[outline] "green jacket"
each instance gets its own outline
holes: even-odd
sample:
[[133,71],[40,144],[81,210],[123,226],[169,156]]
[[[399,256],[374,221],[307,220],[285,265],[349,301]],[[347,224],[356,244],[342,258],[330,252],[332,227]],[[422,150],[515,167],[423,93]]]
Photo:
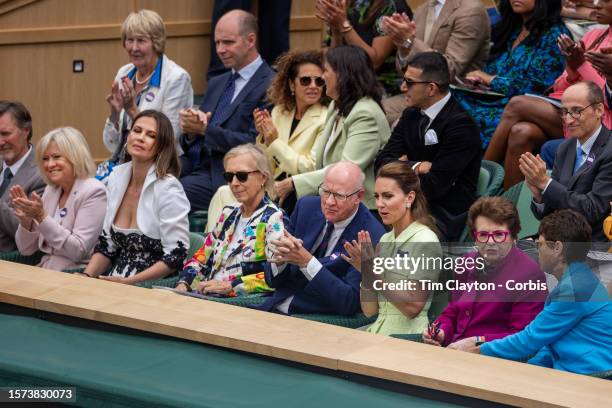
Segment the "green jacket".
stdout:
[[375,209],[374,190],[374,162],[379,152],[389,139],[391,132],[383,110],[376,102],[369,98],[362,98],[354,106],[346,118],[340,117],[337,125],[336,136],[326,151],[327,140],[332,136],[334,124],[338,118],[338,111],[335,107],[335,101],[330,104],[327,115],[325,129],[314,146],[317,170],[292,176],[298,198],[308,195],[317,195],[319,185],[323,182],[325,169],[329,165],[342,160],[352,162],[358,165],[366,175],[364,204],[370,209]]

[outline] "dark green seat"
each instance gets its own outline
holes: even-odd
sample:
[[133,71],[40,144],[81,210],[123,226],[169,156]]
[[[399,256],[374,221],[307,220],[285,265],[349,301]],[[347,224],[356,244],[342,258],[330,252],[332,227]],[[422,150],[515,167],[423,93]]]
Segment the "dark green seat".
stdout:
[[243,307],[249,307],[249,306],[262,304],[266,299],[266,295],[257,293],[255,294],[248,294],[235,297],[225,298],[220,298],[208,296],[204,297],[208,300],[231,305]]
[[204,210],[196,211],[190,214],[188,218],[189,218],[189,231],[197,233],[204,234],[206,227],[208,215],[208,211]]
[[389,336],[391,337],[416,342],[423,343],[422,336],[421,334],[393,334]]
[[33,254],[28,256],[22,255],[17,251],[12,251],[10,252],[4,252],[0,253],[0,260],[30,265],[36,265],[40,263],[43,253],[39,251]]
[[376,316],[366,317],[363,313],[359,313],[353,316],[332,315],[324,314],[296,314],[290,315],[293,317],[335,325],[354,329],[371,324],[376,320]]
[[531,210],[531,203],[533,196],[531,192],[524,182],[520,182],[505,191],[502,195],[504,197],[511,201],[517,208],[521,224],[521,230],[518,235],[518,238],[521,239],[532,236],[537,234],[540,222],[536,219]]
[[481,197],[494,196],[498,195],[501,191],[505,173],[502,166],[495,162],[486,160],[482,160],[480,172],[477,187],[477,195]]
[[612,369],[610,370],[609,370],[593,373],[589,374],[589,376],[600,378],[608,380],[612,380]]

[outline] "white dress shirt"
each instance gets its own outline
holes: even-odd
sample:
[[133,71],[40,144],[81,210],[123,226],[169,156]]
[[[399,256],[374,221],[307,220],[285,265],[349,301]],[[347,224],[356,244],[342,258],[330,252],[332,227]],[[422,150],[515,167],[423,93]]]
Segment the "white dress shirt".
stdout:
[[[232,102],[246,85],[263,63],[263,60],[259,54],[255,60],[238,71],[237,72],[239,76],[235,81],[235,86],[234,93],[232,98]],[[232,69],[232,73],[236,73],[236,71]]]

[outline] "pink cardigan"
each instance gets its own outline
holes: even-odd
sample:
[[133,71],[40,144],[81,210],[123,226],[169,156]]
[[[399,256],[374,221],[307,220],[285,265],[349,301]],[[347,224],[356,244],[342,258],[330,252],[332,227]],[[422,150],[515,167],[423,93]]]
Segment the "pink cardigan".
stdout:
[[105,186],[99,181],[92,178],[76,180],[70,193],[59,221],[53,218],[56,212],[61,194],[61,189],[50,185],[47,186],[42,197],[43,206],[47,214],[46,218],[39,224],[35,220],[31,232],[19,225],[15,238],[17,246],[21,254],[30,255],[39,250],[45,253],[39,266],[50,269],[59,270],[76,268],[86,266],[90,259],[94,247],[100,234],[106,212],[107,199]]
[[[589,62],[585,61],[578,70],[578,76],[576,80],[572,82],[568,82],[568,76],[567,69],[555,82],[553,92],[548,96],[552,98],[560,99],[563,93],[567,88],[575,83],[582,81],[592,81],[601,87],[605,91],[606,80]],[[612,27],[605,29],[593,29],[586,33],[582,39],[586,50],[593,51],[597,51],[604,46],[612,46]],[[604,104],[605,108],[604,115],[602,122],[608,129],[612,129],[612,113],[607,103],[606,98],[604,98]],[[591,49],[596,40],[607,30],[607,35],[598,45]]]

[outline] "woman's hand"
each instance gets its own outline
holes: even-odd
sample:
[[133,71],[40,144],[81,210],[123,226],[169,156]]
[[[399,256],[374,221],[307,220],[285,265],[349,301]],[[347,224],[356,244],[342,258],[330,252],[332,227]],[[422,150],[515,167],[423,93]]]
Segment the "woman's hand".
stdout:
[[110,107],[110,111],[109,120],[118,127],[119,116],[121,111],[123,108],[123,99],[121,93],[119,89],[119,85],[118,81],[114,81],[112,85],[110,94],[106,96],[106,100]]
[[272,121],[271,115],[267,109],[261,110],[256,108],[253,113],[255,121],[255,125],[258,133],[262,135],[265,146],[270,146],[278,137],[278,132]]
[[423,331],[422,335],[423,343],[437,346],[441,346],[444,341],[445,337],[445,335],[444,330],[440,329],[435,339],[432,338],[429,332],[429,328],[427,328]]
[[39,223],[41,223],[47,215],[43,207],[43,203],[41,197],[36,192],[32,192],[29,199],[27,195],[20,185],[16,185],[10,188],[10,195],[16,216],[25,221],[34,219]]
[[341,253],[342,258],[349,263],[362,274],[372,274],[372,271],[366,271],[370,268],[364,268],[366,263],[370,263],[374,257],[374,251],[372,245],[371,238],[368,231],[363,231],[363,230],[358,233],[357,239],[350,242],[348,241],[344,243],[344,248],[347,252],[348,256]]
[[466,79],[474,84],[479,85],[484,85],[489,87],[492,81],[495,77],[495,75],[491,75],[479,70],[476,70],[471,72],[466,75]]
[[184,282],[179,282],[175,288],[176,291],[183,292],[187,292],[189,288],[187,284]]
[[120,90],[121,95],[123,104],[123,107],[128,115],[133,119],[139,112],[138,108],[136,104],[136,92],[133,85],[132,81],[126,76],[121,79],[123,87]]
[[215,293],[225,295],[229,294],[233,289],[231,282],[227,281],[213,280],[204,281],[199,284],[198,291],[205,295],[205,294],[210,293]]
[[557,44],[559,49],[566,59],[566,65],[569,70],[573,73],[579,69],[585,61],[585,48],[583,42],[574,42],[569,36],[565,34],[561,34],[557,39]]
[[390,16],[386,16],[382,18],[382,25],[385,32],[391,39],[396,47],[400,49],[404,47],[405,40],[409,39],[413,42],[416,36],[416,24],[404,13],[395,13]]
[[455,342],[448,345],[447,348],[457,350],[480,354],[480,349],[478,345],[476,345],[476,338],[474,335],[473,337],[465,338],[461,340]]
[[280,181],[274,183],[274,187],[277,197],[281,206],[284,201],[289,194],[294,190],[294,186],[291,178],[290,177]]
[[344,22],[348,20],[347,15],[347,7],[346,0],[318,0],[315,6],[316,9],[315,14],[316,17],[324,21],[335,31],[341,31]]

